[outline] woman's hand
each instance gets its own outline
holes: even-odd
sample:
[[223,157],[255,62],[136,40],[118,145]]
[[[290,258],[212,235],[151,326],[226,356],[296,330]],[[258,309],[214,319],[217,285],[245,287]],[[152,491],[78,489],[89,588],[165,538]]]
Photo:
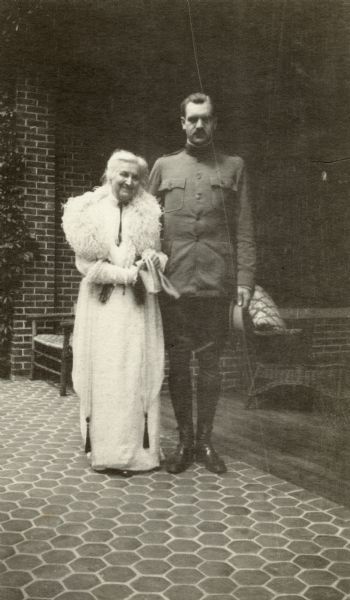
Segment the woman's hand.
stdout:
[[147,269],[147,265],[145,259],[140,259],[136,261],[135,264],[136,267],[138,272],[142,269],[145,270]]
[[161,264],[160,259],[158,253],[154,250],[150,250],[147,252],[146,261],[146,262],[149,261],[153,264],[154,268],[157,270],[161,268]]

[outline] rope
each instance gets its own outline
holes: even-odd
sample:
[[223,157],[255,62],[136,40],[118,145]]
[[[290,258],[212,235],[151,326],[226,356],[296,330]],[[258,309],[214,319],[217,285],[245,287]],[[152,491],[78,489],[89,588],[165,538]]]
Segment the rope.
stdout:
[[[198,58],[197,46],[195,34],[193,24],[190,0],[187,0],[187,4],[189,16],[189,22],[190,26],[192,43],[199,84],[200,89],[203,94],[204,92]],[[221,186],[220,191],[222,205],[224,209],[225,227],[227,240],[228,240],[232,270],[233,275],[236,271],[235,264],[233,246],[231,241],[230,230],[228,220],[228,216],[226,206],[224,200],[224,196]],[[211,140],[211,147],[213,152],[215,165],[216,170],[220,173],[219,165],[215,145],[213,138]],[[236,287],[234,284],[234,290]]]
[[191,33],[192,45],[193,46],[194,58],[196,65],[197,73],[201,92],[203,93],[203,87],[200,73],[196,42],[195,37],[192,19],[190,0],[187,0],[187,4],[189,16],[189,20]]
[[[222,187],[220,186],[221,203],[223,207],[224,213],[225,229],[229,248],[233,277],[236,272],[236,265],[234,257],[234,251],[230,233],[227,209],[225,203],[224,193]],[[197,45],[193,26],[190,2],[190,0],[187,0],[189,19],[193,49],[198,78],[200,89],[203,93],[203,87],[198,58]],[[253,371],[250,359],[248,345],[244,329],[242,337],[244,349],[243,350],[248,368],[248,375],[250,379],[250,385],[253,386]],[[259,425],[261,441],[264,451],[264,458],[267,472],[270,472],[269,464],[267,456],[266,447],[262,427],[261,419],[259,419]],[[214,159],[216,171],[221,175],[219,165],[215,144],[213,138],[210,141]],[[237,285],[234,281],[234,290],[237,290]]]

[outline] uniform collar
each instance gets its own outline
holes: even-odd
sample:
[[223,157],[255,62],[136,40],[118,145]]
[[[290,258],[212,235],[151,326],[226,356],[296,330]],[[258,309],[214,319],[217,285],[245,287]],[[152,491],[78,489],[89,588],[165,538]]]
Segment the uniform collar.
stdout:
[[203,158],[208,157],[212,155],[212,143],[211,141],[208,145],[204,146],[196,146],[186,143],[185,147],[185,151],[190,155],[199,158]]

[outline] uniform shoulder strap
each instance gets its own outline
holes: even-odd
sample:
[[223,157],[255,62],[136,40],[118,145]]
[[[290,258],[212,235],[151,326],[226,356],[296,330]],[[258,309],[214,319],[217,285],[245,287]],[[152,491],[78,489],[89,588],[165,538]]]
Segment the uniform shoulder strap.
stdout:
[[182,148],[173,152],[162,155],[162,157],[166,157],[176,155],[182,152],[183,150]]

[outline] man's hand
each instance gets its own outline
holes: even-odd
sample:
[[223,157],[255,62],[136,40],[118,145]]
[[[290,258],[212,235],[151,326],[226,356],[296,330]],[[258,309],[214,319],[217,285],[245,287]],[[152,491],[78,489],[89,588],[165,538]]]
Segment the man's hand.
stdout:
[[237,302],[238,306],[240,306],[244,308],[248,308],[251,297],[252,292],[251,292],[250,288],[245,287],[241,286],[238,286],[237,291]]

